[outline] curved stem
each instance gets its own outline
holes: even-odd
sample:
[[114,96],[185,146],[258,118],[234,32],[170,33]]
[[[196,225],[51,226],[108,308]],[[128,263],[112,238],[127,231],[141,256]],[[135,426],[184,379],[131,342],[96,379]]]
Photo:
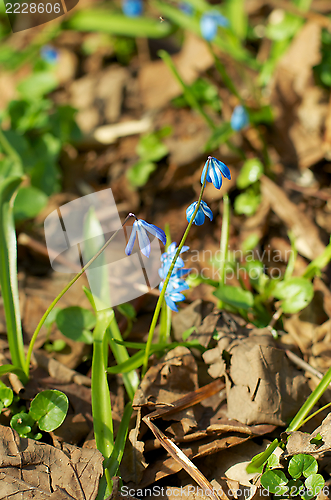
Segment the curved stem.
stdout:
[[[106,248],[118,233],[120,229],[118,229],[106,242],[102,247],[90,260],[81,270],[66,286],[59,294],[54,300],[48,308],[42,317],[35,331],[34,332],[29,345],[25,366],[25,371],[28,372],[34,344],[41,329],[47,317],[51,311],[62,297],[69,289],[82,275],[86,270],[100,255]],[[122,225],[122,228],[133,214],[129,213]]]
[[145,353],[142,372],[142,377],[144,376],[147,370],[149,357],[153,336],[156,326],[161,308],[162,304],[168,284],[176,262],[180,254],[182,247],[183,247],[189,232],[194,221],[200,206],[202,198],[206,183],[206,178],[208,173],[210,160],[208,158],[208,166],[206,170],[204,178],[196,208],[186,229],[173,259],[156,305],[150,328],[146,345]]

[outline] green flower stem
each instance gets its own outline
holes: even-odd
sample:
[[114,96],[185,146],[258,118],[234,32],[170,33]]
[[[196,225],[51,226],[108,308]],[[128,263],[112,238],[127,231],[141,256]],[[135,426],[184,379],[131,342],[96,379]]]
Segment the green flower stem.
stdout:
[[[25,366],[25,371],[29,371],[30,362],[34,344],[41,329],[45,321],[49,314],[58,302],[62,297],[69,289],[82,275],[86,270],[100,255],[106,248],[115,237],[120,229],[118,229],[106,242],[102,247],[90,260],[81,270],[66,286],[59,294],[54,300],[48,308],[42,317],[35,331],[34,332],[29,345]],[[126,218],[122,226],[123,227],[132,215],[133,214],[129,214]]]
[[300,428],[308,414],[327,389],[331,381],[331,368],[329,368],[318,385],[311,394],[295,416],[286,430],[287,433],[295,431]]
[[212,120],[197,100],[194,94],[189,86],[184,82],[172,60],[169,54],[165,50],[161,50],[157,53],[163,60],[175,77],[182,88],[185,97],[192,108],[197,110],[205,120],[209,127],[214,131],[216,130],[216,127]]
[[189,232],[197,214],[200,207],[201,202],[206,183],[206,180],[209,168],[209,159],[208,161],[208,167],[206,170],[204,178],[196,208],[188,224],[181,241],[178,247],[175,255],[172,262],[167,275],[162,289],[156,305],[150,328],[146,345],[142,373],[142,377],[144,376],[147,370],[148,366],[148,361],[149,357],[154,333],[158,319],[162,304],[168,284],[176,262],[180,254],[182,247],[183,247]]
[[320,408],[316,411],[310,415],[302,421],[301,426],[302,426],[307,423],[310,419],[314,417],[326,409],[331,406],[331,402]]

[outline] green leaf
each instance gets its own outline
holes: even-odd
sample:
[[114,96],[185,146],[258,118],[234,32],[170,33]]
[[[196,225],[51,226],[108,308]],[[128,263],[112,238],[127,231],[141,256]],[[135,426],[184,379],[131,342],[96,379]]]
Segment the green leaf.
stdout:
[[100,32],[123,36],[151,38],[161,38],[169,35],[172,29],[171,25],[166,21],[161,23],[158,18],[149,18],[141,17],[129,18],[123,15],[115,13],[109,10],[94,9],[94,10],[85,9],[78,12],[68,20],[66,27],[79,31]]
[[54,74],[50,72],[37,72],[27,77],[20,82],[17,87],[18,90],[24,98],[28,100],[39,99],[45,95],[56,89],[58,85],[58,81]]
[[295,313],[300,311],[308,305],[311,301],[314,295],[314,291],[312,283],[308,280],[304,278],[300,277],[293,277],[288,280],[277,283],[273,292],[273,296],[283,301],[282,306],[284,313]]
[[124,451],[128,431],[131,417],[132,413],[132,405],[130,401],[126,405],[120,424],[116,437],[114,448],[109,459],[106,460],[104,464],[104,468],[107,468],[109,472],[109,476],[112,477],[116,476],[121,462]]
[[13,393],[12,389],[8,387],[0,380],[0,411],[5,407],[7,407],[11,405],[13,400]]
[[151,133],[141,137],[138,144],[137,149],[137,153],[142,159],[151,161],[156,162],[160,160],[167,155],[169,151],[167,146],[160,141],[159,133]]
[[264,488],[270,492],[278,495],[286,493],[288,480],[286,476],[283,471],[279,470],[269,470],[263,474],[262,473],[261,480],[261,484]]
[[137,187],[144,186],[147,182],[150,176],[157,168],[156,164],[148,160],[143,159],[137,162],[134,166],[127,170],[126,175],[128,179],[132,186]]
[[51,108],[51,101],[45,99],[34,101],[20,100],[10,101],[8,107],[8,111],[10,118],[12,128],[22,133],[32,129],[39,129],[46,126],[48,121],[48,115],[47,111]]
[[59,427],[63,422],[68,411],[69,403],[67,396],[63,393],[57,390],[48,390],[40,392],[32,401],[29,412],[29,414],[34,420],[38,422],[39,428],[43,431],[49,432]]
[[306,490],[304,494],[301,498],[304,500],[309,500],[314,497],[318,495],[324,487],[325,482],[323,476],[319,474],[313,474],[311,475],[306,479],[304,485],[305,483]]
[[275,439],[268,447],[264,452],[260,453],[252,458],[251,462],[247,465],[246,470],[247,473],[254,473],[258,472],[261,473],[264,465],[275,450],[278,447],[279,443],[278,439]]
[[240,173],[237,179],[237,185],[240,189],[244,189],[255,182],[259,180],[264,170],[263,166],[260,160],[256,158],[253,158],[246,161],[241,169]]
[[239,287],[235,287],[228,285],[221,285],[213,294],[223,302],[237,308],[245,309],[246,310],[253,306],[254,302],[254,298],[251,292],[243,289]]
[[136,311],[132,304],[128,303],[124,303],[117,306],[116,306],[118,311],[124,316],[128,319],[130,319],[132,320],[136,318]]
[[229,20],[232,28],[234,32],[240,40],[245,40],[247,35],[247,31],[248,21],[245,6],[245,0],[227,0],[226,5],[226,16]]
[[317,473],[318,467],[317,461],[313,456],[305,454],[297,454],[299,455],[294,455],[291,459],[289,463],[288,470],[289,474],[295,479],[300,478],[303,474],[306,478],[314,473]]
[[47,328],[50,328],[56,320],[56,317],[59,311],[61,311],[62,310],[58,307],[54,307],[50,312],[44,322],[44,326]]
[[56,324],[63,335],[76,341],[83,342],[87,344],[92,344],[93,340],[92,333],[89,331],[96,325],[96,320],[94,314],[87,309],[82,308],[78,306],[72,306],[59,311],[56,317]]
[[273,453],[268,459],[267,463],[268,469],[272,469],[276,467],[279,467],[279,459],[277,455]]
[[19,412],[12,417],[10,422],[10,426],[19,434],[19,436],[23,438],[28,437],[31,432],[33,425],[34,427],[35,421],[31,415],[24,412]]
[[16,234],[13,216],[13,203],[15,192],[22,181],[22,177],[9,177],[0,183],[0,276],[1,294],[3,299],[7,330],[7,335],[12,362],[14,366],[23,370],[25,362],[24,349],[20,315],[18,290],[17,279],[17,249]]
[[235,197],[234,207],[236,214],[242,214],[248,216],[252,216],[256,211],[261,201],[261,197],[253,192],[251,191],[247,191]]
[[43,208],[47,205],[48,199],[47,195],[38,189],[32,186],[25,187],[21,187],[18,191],[14,204],[14,214],[15,220],[22,220],[26,219],[33,218],[38,215]]

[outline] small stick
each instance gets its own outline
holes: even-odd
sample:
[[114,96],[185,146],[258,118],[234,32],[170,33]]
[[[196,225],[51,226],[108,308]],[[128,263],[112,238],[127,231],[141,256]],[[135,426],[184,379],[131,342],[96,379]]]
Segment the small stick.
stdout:
[[218,496],[211,484],[193,463],[176,444],[163,434],[164,433],[151,421],[163,415],[169,415],[190,407],[219,392],[224,388],[225,384],[221,379],[218,379],[203,387],[191,392],[174,402],[170,408],[166,407],[160,408],[142,418],[142,419],[150,429],[166,451],[172,456],[201,487],[205,492],[205,494],[213,498],[213,500],[230,500],[221,488],[217,490],[221,496]]

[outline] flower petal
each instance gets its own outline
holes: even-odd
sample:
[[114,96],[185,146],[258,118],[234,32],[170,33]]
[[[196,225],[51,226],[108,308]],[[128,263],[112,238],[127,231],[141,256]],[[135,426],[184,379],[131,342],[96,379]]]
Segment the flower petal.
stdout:
[[216,167],[214,165],[213,161],[211,161],[211,166],[209,171],[210,175],[211,181],[216,189],[220,189],[222,185],[222,175],[220,170]]
[[208,218],[209,216],[210,221],[214,220],[213,219],[213,214],[211,210],[208,206],[206,202],[202,201],[201,200],[201,205],[200,205],[203,212]]
[[199,209],[196,215],[194,220],[194,224],[199,226],[204,224],[205,219],[205,215],[202,210],[200,206]]
[[229,168],[221,161],[215,158],[212,158],[212,165],[220,170],[223,176],[229,180],[231,180],[231,174]]
[[197,202],[193,202],[187,209],[186,211],[186,215],[188,222],[190,222],[194,212],[196,208]]
[[131,255],[134,244],[136,237],[137,226],[138,226],[137,222],[136,220],[133,224],[130,237],[129,239],[126,247],[125,250],[126,255]]
[[177,312],[178,312],[178,309],[175,303],[175,302],[172,301],[170,297],[166,295],[165,298],[165,300],[167,305],[172,311]]
[[141,219],[140,220],[140,221],[143,227],[149,232],[159,239],[165,246],[166,242],[166,236],[163,230],[152,224],[150,224],[145,221]]
[[[149,238],[145,229],[143,225],[139,224],[137,231],[138,236],[138,240],[141,251],[146,257],[149,257],[151,249],[150,242]],[[139,222],[141,222],[140,219]]]

